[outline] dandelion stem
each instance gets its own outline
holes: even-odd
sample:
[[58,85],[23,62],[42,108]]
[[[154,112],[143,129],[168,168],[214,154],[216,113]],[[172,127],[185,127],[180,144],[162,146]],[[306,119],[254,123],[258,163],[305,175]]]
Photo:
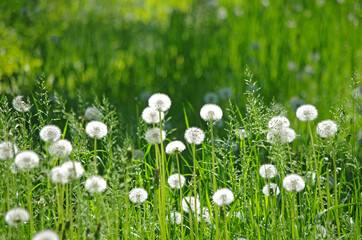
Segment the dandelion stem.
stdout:
[[95,169],[95,173],[98,174],[97,159],[97,139],[98,138],[94,137],[94,152],[93,156]]
[[196,166],[197,162],[196,157],[196,153],[195,144],[192,144],[193,160],[193,176],[194,194],[194,204],[195,224],[195,231],[196,239],[198,239],[198,229],[197,214],[198,210],[197,212],[197,179]]
[[[336,163],[335,159],[332,159],[334,170],[334,191],[335,205],[337,206],[338,204],[338,196],[337,179],[337,170]],[[336,208],[335,211],[335,215],[337,227],[338,237],[340,237],[340,228],[339,213],[338,208]],[[328,180],[329,182],[329,179]]]
[[180,166],[178,157],[178,153],[175,154],[176,158],[177,166],[179,177],[180,191],[181,207],[180,211],[181,215],[181,240],[185,239],[184,238],[183,221],[183,212],[182,203],[183,195],[182,190],[181,177]]
[[28,185],[27,183],[28,191],[28,203],[30,219],[29,223],[30,227],[30,236],[32,236],[34,231],[34,222],[33,215],[32,198],[32,190],[31,177],[31,173],[30,171],[27,175],[28,179]]
[[[215,158],[215,148],[214,144],[213,127],[213,123],[211,119],[210,122],[210,130],[211,134],[212,152],[212,161],[213,175],[212,173],[213,181],[213,189],[214,193],[216,192],[217,188],[216,175]],[[216,227],[215,239],[219,239],[218,226],[219,228],[218,217],[218,208],[216,204],[214,202],[215,216],[215,229]]]

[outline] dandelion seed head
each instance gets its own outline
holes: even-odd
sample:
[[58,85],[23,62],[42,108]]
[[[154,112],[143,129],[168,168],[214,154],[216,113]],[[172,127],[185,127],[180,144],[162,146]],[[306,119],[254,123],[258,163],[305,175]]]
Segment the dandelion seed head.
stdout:
[[305,102],[301,99],[298,97],[294,97],[292,98],[291,98],[290,102],[290,106],[293,111],[296,111],[300,106],[305,105]]
[[268,126],[271,129],[277,129],[288,128],[290,126],[290,122],[289,121],[286,117],[282,116],[278,116],[274,117],[269,121]]
[[290,61],[287,63],[287,67],[289,71],[294,72],[297,70],[297,66],[294,61]]
[[14,161],[10,166],[10,170],[13,174],[17,174],[19,171],[19,170],[16,164],[15,163]]
[[65,168],[60,167],[62,166],[57,166],[52,168],[49,174],[50,178],[51,179],[53,183],[58,184],[65,184],[69,182],[69,177],[68,173]]
[[[195,197],[191,196],[187,196],[189,197],[184,197],[182,201],[182,207],[183,211],[187,213],[192,212],[194,212],[195,210]],[[201,211],[201,204],[198,198],[196,198],[196,211],[198,213],[202,212]],[[191,208],[191,211],[190,210]]]
[[318,114],[318,112],[316,108],[312,105],[310,105],[306,104],[308,105],[303,105],[298,108],[296,112],[296,114],[297,118],[301,121],[311,121],[317,118]]
[[144,157],[144,153],[143,151],[139,149],[135,149],[133,152],[133,159],[138,160],[142,160]]
[[62,135],[61,131],[59,127],[54,125],[49,125],[45,126],[41,129],[40,134],[39,134],[41,139],[46,142],[52,142],[56,141],[60,139]]
[[57,158],[64,158],[70,155],[72,151],[73,150],[72,145],[69,141],[65,139],[61,139],[54,142],[52,144],[49,148],[49,152],[52,157]]
[[13,208],[8,211],[5,216],[5,221],[9,226],[13,226],[15,227],[19,225],[23,224],[28,221],[29,221],[30,217],[28,211],[22,208]]
[[296,174],[288,174],[283,180],[283,186],[287,191],[291,192],[293,191],[298,192],[302,191],[305,187],[305,182],[302,177]]
[[225,20],[227,18],[228,14],[227,10],[226,8],[221,6],[221,8],[220,6],[217,10],[217,18],[221,20]]
[[102,115],[101,111],[96,108],[92,107],[88,107],[85,111],[85,118],[90,121],[96,120],[94,121],[100,121],[102,119]]
[[267,196],[275,196],[279,195],[280,191],[278,186],[276,185],[278,184],[273,183],[269,183],[265,185],[262,190],[263,194],[265,194]]
[[228,99],[232,98],[233,96],[233,92],[231,88],[227,87],[223,88],[219,90],[219,94],[220,98],[225,100]]
[[104,178],[103,178],[99,176],[93,176],[89,178],[88,178],[85,183],[85,187],[88,192],[92,194],[94,194],[101,193],[105,191],[107,186],[107,183]]
[[259,169],[259,173],[261,177],[265,179],[269,179],[274,178],[277,174],[277,170],[275,166],[271,164],[263,164]]
[[161,139],[161,137],[160,128],[151,128],[146,131],[145,136],[146,141],[150,144],[160,144],[161,142],[161,141],[164,141],[166,137],[166,133],[163,129],[162,132],[162,140]]
[[325,120],[318,123],[316,131],[317,131],[317,134],[323,138],[326,138],[333,137],[336,133],[338,129],[338,127],[336,123],[334,121],[330,120]]
[[204,96],[204,102],[206,103],[217,104],[219,100],[219,98],[217,94],[212,92],[208,92],[210,93],[206,93]]
[[316,231],[315,235],[316,239],[320,239],[328,237],[327,236],[327,230],[321,225],[316,225]]
[[185,138],[188,143],[193,144],[199,145],[200,144],[204,141],[205,135],[203,131],[199,128],[195,127],[190,127],[192,128],[188,128],[185,132]]
[[17,146],[13,143],[8,141],[5,141],[0,143],[0,160],[5,160],[13,158],[15,154],[16,154],[18,150]]
[[160,93],[156,93],[151,96],[148,101],[150,107],[155,110],[164,112],[168,110],[171,106],[171,99],[165,94]]
[[234,196],[232,191],[226,188],[225,188],[217,190],[214,194],[213,197],[214,204],[215,202],[218,206],[222,206],[229,205],[234,200]]
[[203,218],[205,222],[206,222],[210,224],[211,224],[211,215],[208,208],[207,207],[203,207],[205,208],[202,208],[202,216],[200,215],[199,214],[198,221],[201,221],[201,218]]
[[84,172],[84,169],[81,163],[76,161],[65,161],[61,166],[67,174],[70,179],[78,179],[83,176]]
[[245,129],[239,129],[237,130],[237,134],[241,140],[242,139],[249,137],[248,136],[248,135]]
[[129,193],[129,197],[130,201],[136,204],[138,203],[142,203],[147,200],[148,194],[146,190],[142,188],[133,188]]
[[171,223],[174,224],[180,225],[181,223],[181,213],[176,211],[174,211],[170,213],[170,216],[166,216],[167,222],[169,219],[170,218]]
[[60,239],[57,234],[57,233],[52,230],[46,230],[42,231],[36,234],[32,239],[33,240],[58,240]]
[[17,167],[21,170],[23,170],[27,171],[32,169],[39,165],[39,157],[35,152],[31,151],[23,151],[19,153],[18,153],[15,158],[15,163]]
[[88,123],[86,127],[86,133],[92,138],[102,139],[103,138],[107,135],[107,127],[104,123],[97,121],[92,121]]
[[222,109],[218,106],[214,104],[205,104],[201,109],[200,111],[200,115],[203,120],[208,122],[209,121],[220,121],[223,115]]
[[186,148],[186,147],[183,142],[179,141],[173,141],[169,143],[168,143],[166,147],[165,152],[168,154],[175,154],[183,152]]
[[280,129],[271,129],[267,134],[267,142],[272,143],[270,144],[282,143],[280,144],[290,143],[294,141],[296,137],[296,134],[294,130],[290,128],[284,128]]
[[181,185],[181,189],[184,185],[186,180],[185,177],[180,174],[176,173],[177,174],[172,174],[168,179],[168,183],[172,189],[180,189],[180,185]]
[[[156,124],[160,122],[159,111],[156,110],[150,107],[146,107],[143,111],[142,114],[142,118],[146,123],[151,124]],[[161,112],[161,122],[164,118],[164,114],[165,113]]]
[[19,112],[28,112],[30,109],[30,105],[24,102],[23,100],[23,96],[18,96],[13,99],[12,104],[15,110]]

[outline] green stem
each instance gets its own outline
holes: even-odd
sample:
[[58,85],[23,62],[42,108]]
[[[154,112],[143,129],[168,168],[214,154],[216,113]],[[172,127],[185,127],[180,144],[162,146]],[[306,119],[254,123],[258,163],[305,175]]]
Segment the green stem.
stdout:
[[[339,205],[338,204],[338,196],[337,179],[337,169],[335,161],[335,159],[333,159],[334,173],[334,190],[335,206]],[[337,207],[335,210],[335,215],[337,227],[338,237],[340,237],[340,229],[339,212]],[[329,179],[327,180],[329,181]],[[329,182],[327,183],[329,184]]]
[[28,191],[28,203],[30,219],[29,223],[30,225],[30,236],[33,236],[34,228],[33,210],[32,203],[32,188],[31,177],[31,173],[30,171],[27,175],[28,179],[28,185],[27,183]]
[[181,181],[181,177],[180,166],[178,157],[178,153],[174,154],[176,155],[176,159],[178,172],[179,176],[180,190],[181,207],[180,211],[181,215],[181,240],[185,239],[184,238],[183,221],[183,214],[182,201],[183,197]]
[[168,232],[166,222],[166,193],[167,195],[166,189],[166,185],[165,156],[164,148],[163,143],[162,128],[161,111],[159,111],[159,116],[160,142],[161,147],[160,156],[160,169],[161,189],[161,202],[162,206],[161,210],[161,221],[160,223],[162,226],[163,231],[161,231],[161,235],[163,240],[167,239]]
[[[213,172],[212,176],[213,180],[213,189],[214,193],[216,192],[217,188],[216,176],[215,157],[215,149],[214,142],[213,127],[213,123],[211,119],[210,122],[210,130],[211,134],[212,152],[212,164]],[[216,227],[215,239],[219,239],[219,233],[218,226],[219,228],[218,213],[218,207],[214,202],[215,216],[215,229]]]
[[197,212],[198,214],[197,207],[197,180],[196,166],[197,162],[196,157],[196,153],[195,144],[192,144],[193,160],[193,175],[194,199],[194,206],[195,226],[195,231],[196,239],[198,239],[198,229]]
[[93,156],[95,169],[95,173],[98,174],[97,159],[97,139],[98,138],[94,137],[94,152]]

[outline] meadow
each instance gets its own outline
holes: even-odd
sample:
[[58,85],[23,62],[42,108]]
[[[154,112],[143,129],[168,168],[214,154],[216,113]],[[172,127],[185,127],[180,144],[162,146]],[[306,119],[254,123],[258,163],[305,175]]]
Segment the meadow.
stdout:
[[0,239],[56,240],[61,239],[238,239],[362,239],[362,170],[362,88],[359,78],[362,57],[361,38],[361,3],[353,0],[261,1],[206,0],[164,1],[60,1],[15,1],[5,0],[0,3],[0,176]]

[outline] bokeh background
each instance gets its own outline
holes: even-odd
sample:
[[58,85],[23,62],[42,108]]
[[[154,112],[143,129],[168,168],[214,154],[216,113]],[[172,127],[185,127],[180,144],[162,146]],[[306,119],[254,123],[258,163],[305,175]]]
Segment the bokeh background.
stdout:
[[276,103],[285,104],[289,114],[294,114],[292,108],[304,101],[316,105],[322,118],[330,118],[329,111],[332,105],[347,95],[349,82],[354,73],[360,73],[362,56],[361,31],[362,2],[355,0],[155,0],[76,0],[72,1],[56,0],[1,0],[0,5],[0,93],[12,96],[23,95],[30,97],[34,90],[37,77],[42,75],[50,92],[56,91],[64,96],[72,107],[76,108],[76,100],[79,93],[91,102],[93,98],[105,96],[127,118],[135,118],[137,106],[144,106],[149,95],[155,92],[167,93],[173,101],[172,116],[177,119],[183,119],[182,105],[194,108],[196,117],[199,108],[207,101],[215,101],[215,95],[204,95],[211,92],[218,95],[220,105],[226,107],[229,98],[243,107],[245,87],[244,79],[245,66],[249,65],[266,104],[274,99]]

